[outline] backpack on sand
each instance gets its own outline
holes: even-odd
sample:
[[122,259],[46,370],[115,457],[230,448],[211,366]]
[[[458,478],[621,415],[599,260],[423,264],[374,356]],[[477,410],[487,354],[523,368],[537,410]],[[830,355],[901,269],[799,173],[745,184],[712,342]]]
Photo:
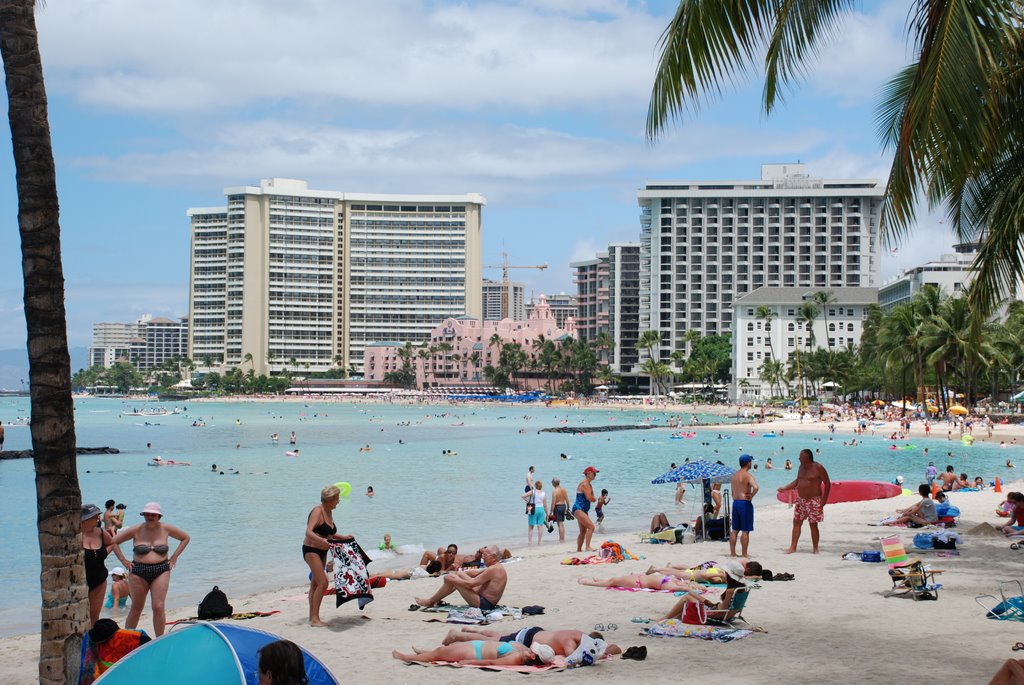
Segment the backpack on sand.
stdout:
[[211,620],[225,618],[233,614],[233,609],[224,592],[220,590],[218,586],[215,586],[198,605],[198,618],[201,620]]

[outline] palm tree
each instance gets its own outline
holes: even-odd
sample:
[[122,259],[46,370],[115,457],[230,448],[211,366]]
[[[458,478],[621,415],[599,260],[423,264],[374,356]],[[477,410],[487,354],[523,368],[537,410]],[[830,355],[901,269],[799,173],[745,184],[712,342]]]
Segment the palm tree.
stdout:
[[[945,207],[954,231],[961,243],[981,239],[976,276],[968,294],[975,325],[982,323],[1024,270],[1024,251],[1019,250],[1024,202],[1024,118],[1019,116],[1024,96],[1024,43],[1020,42],[1021,4],[1004,0],[982,0],[970,6],[946,0],[913,0],[907,24],[914,60],[887,83],[878,110],[878,127],[884,147],[894,151],[880,223],[889,242],[904,238],[915,224],[916,199],[926,197],[930,208]],[[783,92],[805,74],[823,43],[836,34],[845,15],[855,6],[854,2],[829,0],[721,2],[680,0],[675,16],[661,37],[661,53],[647,116],[647,135],[652,141],[686,110],[694,111],[723,92],[726,86],[764,55],[763,109],[769,114],[783,98]]]
[[651,377],[651,383],[650,394],[655,396],[657,383],[654,375],[643,369],[646,367],[650,370],[660,371],[659,360],[656,352],[661,344],[661,335],[660,331],[652,330],[648,330],[641,333],[636,344],[637,348],[647,350],[649,361],[654,363],[650,365],[645,363],[641,367],[641,372]]
[[[815,341],[814,326],[819,310],[818,304],[812,300],[808,301],[804,300],[797,309],[796,323],[804,327],[807,333],[807,342],[808,350],[813,348]],[[800,347],[799,343],[796,347],[797,374],[800,390],[799,394],[802,402],[802,400],[805,395],[804,391],[805,387],[801,366],[800,353]]]
[[772,322],[777,318],[777,314],[770,306],[764,305],[759,305],[755,311],[755,319],[764,321],[764,327],[765,337],[769,345],[769,359],[774,361],[773,345],[771,329]]
[[254,359],[252,353],[246,353],[243,357],[243,363],[250,363],[251,367],[250,370],[254,370]]
[[268,370],[269,375],[272,371],[272,364],[276,357],[276,356],[272,350],[268,348],[266,352],[266,358]]
[[81,493],[77,473],[70,362],[67,342],[64,283],[61,255],[58,194],[48,120],[47,101],[34,15],[34,0],[11,0],[0,3],[0,53],[4,65],[18,198],[18,220],[22,251],[25,317],[28,343],[31,429],[37,501],[37,524],[41,564],[40,582],[42,591],[39,682],[46,685],[72,682],[77,669],[82,635],[88,626],[88,603],[80,528]]
[[812,299],[815,304],[820,306],[824,320],[827,346],[829,350],[833,350],[834,338],[834,331],[829,331],[828,314],[828,306],[836,303],[837,299],[834,293],[830,290],[824,290],[815,292]]

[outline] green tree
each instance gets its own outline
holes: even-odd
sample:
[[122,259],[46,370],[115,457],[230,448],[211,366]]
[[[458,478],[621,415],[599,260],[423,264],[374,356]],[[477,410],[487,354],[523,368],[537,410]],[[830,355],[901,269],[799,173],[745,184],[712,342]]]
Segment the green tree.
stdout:
[[[1022,116],[1024,43],[1019,39],[1023,17],[1020,3],[1007,0],[977,0],[974,4],[944,0],[912,0],[907,26],[913,60],[887,83],[878,108],[878,127],[884,147],[894,152],[880,222],[888,240],[897,240],[907,235],[915,224],[916,200],[923,195],[931,208],[945,207],[954,232],[963,243],[981,238],[976,275],[969,293],[973,324],[979,327],[1024,271],[1024,250],[1020,250],[1024,211],[1024,120]],[[685,111],[697,112],[704,103],[714,99],[763,57],[764,84],[763,108],[769,115],[782,100],[784,91],[806,73],[821,47],[838,29],[854,2],[829,0],[720,2],[681,0],[675,15],[661,37],[661,52],[647,116],[647,135],[652,140]]]
[[[657,395],[660,388],[658,382],[663,375],[663,366],[659,366],[660,362],[658,355],[658,351],[661,343],[661,335],[660,331],[652,330],[648,330],[642,332],[638,338],[636,345],[638,349],[646,350],[648,356],[648,360],[653,364],[641,364],[641,372],[650,377],[650,395]],[[648,371],[653,371],[658,374],[657,378]]]

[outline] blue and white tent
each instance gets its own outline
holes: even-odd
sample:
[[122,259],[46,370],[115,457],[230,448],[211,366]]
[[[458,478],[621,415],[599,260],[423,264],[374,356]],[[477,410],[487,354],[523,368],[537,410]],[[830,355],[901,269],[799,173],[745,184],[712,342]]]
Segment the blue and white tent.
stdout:
[[[258,685],[258,649],[281,638],[277,635],[254,629],[221,622],[198,622],[180,626],[161,637],[137,649],[115,664],[96,681],[96,685],[137,685],[142,682],[151,685]],[[338,681],[318,659],[303,649],[305,667],[310,685],[340,685]]]

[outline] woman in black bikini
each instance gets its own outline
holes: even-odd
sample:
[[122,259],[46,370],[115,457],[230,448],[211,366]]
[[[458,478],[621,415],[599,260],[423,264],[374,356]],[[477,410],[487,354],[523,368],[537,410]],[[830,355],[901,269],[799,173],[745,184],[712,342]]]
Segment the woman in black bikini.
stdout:
[[81,529],[83,540],[85,570],[89,596],[90,626],[99,619],[106,591],[108,572],[105,564],[105,560],[113,546],[113,540],[110,534],[100,526],[101,510],[94,504],[88,504],[81,507]]
[[[190,541],[190,535],[175,526],[161,523],[162,509],[158,503],[151,502],[146,504],[141,513],[146,522],[122,530],[114,538],[114,551],[130,571],[129,584],[131,607],[125,622],[125,628],[136,629],[148,593],[153,613],[154,634],[157,638],[165,632],[165,600],[169,587],[170,573],[176,565],[176,561]],[[133,559],[130,563],[120,551],[119,544],[127,540],[134,540]],[[169,537],[180,541],[173,555],[169,555]]]
[[351,542],[354,538],[350,536],[338,536],[332,513],[339,503],[340,489],[332,484],[321,490],[321,504],[313,508],[307,518],[307,526],[302,546],[302,554],[311,571],[311,583],[309,593],[309,621],[311,626],[320,627],[327,625],[320,619],[319,612],[323,597],[328,587],[328,580],[325,569],[327,561],[327,553],[330,542]]

